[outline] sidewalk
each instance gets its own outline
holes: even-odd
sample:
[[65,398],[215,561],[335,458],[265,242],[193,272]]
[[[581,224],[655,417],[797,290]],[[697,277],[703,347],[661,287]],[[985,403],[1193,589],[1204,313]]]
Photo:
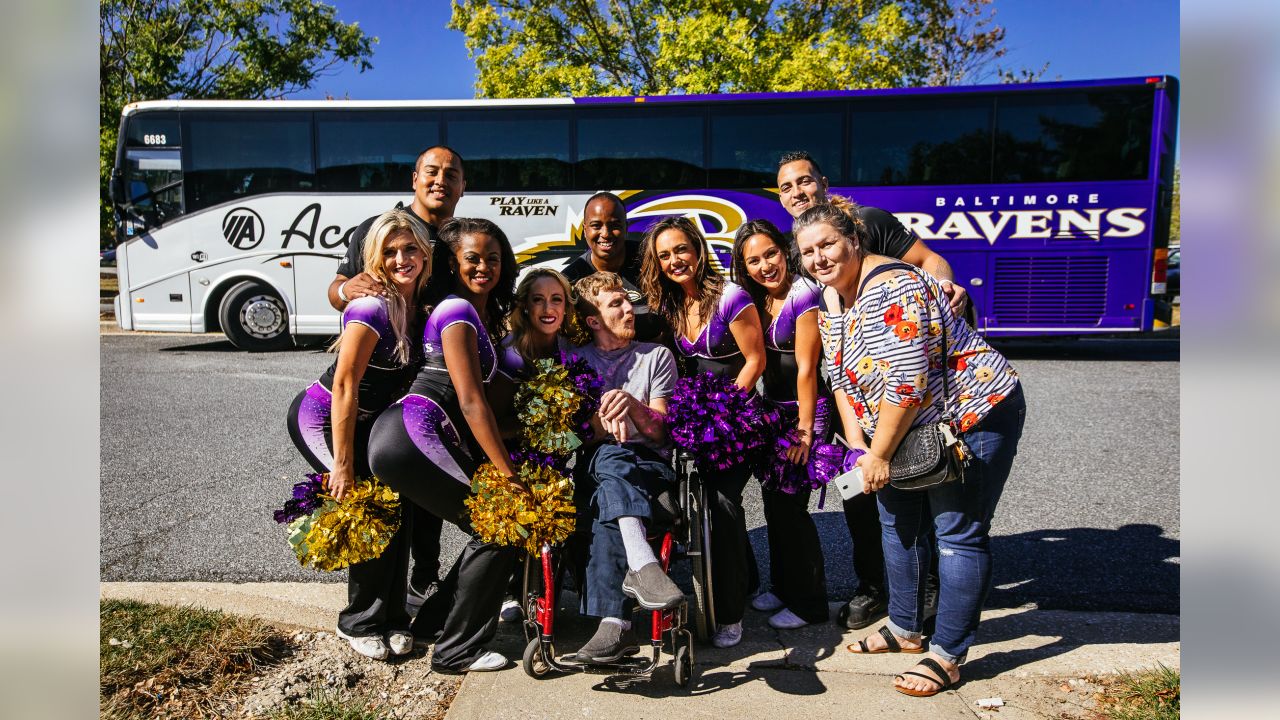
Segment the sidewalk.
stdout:
[[[1180,618],[1172,615],[1059,611],[1017,608],[986,610],[977,645],[963,669],[965,682],[956,690],[926,700],[908,697],[892,691],[892,675],[910,667],[914,658],[906,655],[854,656],[843,646],[874,630],[842,632],[832,623],[783,632],[767,627],[764,614],[748,611],[744,641],[736,648],[722,650],[695,644],[696,675],[690,689],[677,688],[672,680],[668,654],[652,678],[626,679],[584,674],[534,680],[519,668],[467,676],[446,717],[452,720],[499,720],[519,718],[710,718],[728,720],[800,718],[818,720],[879,715],[940,718],[1000,717],[1006,719],[1053,717],[1078,711],[1092,693],[1083,676],[1149,668],[1157,663],[1180,668]],[[346,584],[296,583],[190,583],[101,583],[101,597],[193,605],[260,617],[282,625],[329,630],[346,599]],[[594,629],[594,621],[563,611],[557,629],[558,650],[568,652],[586,640]],[[492,647],[518,662],[526,642],[519,625],[503,624]],[[999,711],[983,711],[974,704],[980,698],[1001,697],[1005,704]]]

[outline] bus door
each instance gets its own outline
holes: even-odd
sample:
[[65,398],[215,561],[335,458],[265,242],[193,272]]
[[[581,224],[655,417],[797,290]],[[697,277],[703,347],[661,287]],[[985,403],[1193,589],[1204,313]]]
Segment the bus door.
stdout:
[[180,227],[166,227],[167,223],[183,215],[183,179],[181,153],[176,113],[164,113],[134,118],[127,124],[113,192],[117,213],[117,260],[120,290],[119,324],[126,329],[156,329],[190,331],[191,290],[188,275],[169,258],[168,246],[177,240],[175,234],[184,232]]

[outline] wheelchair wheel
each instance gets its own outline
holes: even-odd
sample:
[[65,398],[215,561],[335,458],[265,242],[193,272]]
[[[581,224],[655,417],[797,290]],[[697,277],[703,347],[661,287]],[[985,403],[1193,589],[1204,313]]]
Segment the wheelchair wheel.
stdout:
[[523,653],[522,664],[526,674],[535,679],[544,679],[553,673],[552,669],[542,655],[540,638],[536,637],[529,641]]
[[700,483],[695,480],[690,483],[689,494],[690,498],[689,515],[689,540],[692,580],[695,598],[694,617],[695,634],[699,640],[706,641],[714,631],[714,614],[711,581],[710,521],[705,502],[705,494]]
[[673,666],[674,679],[677,685],[683,688],[687,688],[691,683],[693,672],[693,665],[689,646],[686,644],[681,644],[675,651]]

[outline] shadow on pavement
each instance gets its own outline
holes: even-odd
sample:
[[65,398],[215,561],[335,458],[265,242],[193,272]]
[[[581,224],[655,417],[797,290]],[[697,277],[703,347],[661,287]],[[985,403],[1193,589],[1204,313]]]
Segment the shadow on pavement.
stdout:
[[991,345],[1013,362],[1020,359],[1090,361],[1137,361],[1180,362],[1180,337],[1157,336],[1138,338],[1058,338],[1042,339],[990,338]]

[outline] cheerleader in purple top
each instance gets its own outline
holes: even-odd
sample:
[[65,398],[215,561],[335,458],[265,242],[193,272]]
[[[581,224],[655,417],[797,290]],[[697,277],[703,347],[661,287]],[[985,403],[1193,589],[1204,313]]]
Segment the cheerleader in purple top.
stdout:
[[482,542],[475,536],[464,501],[470,494],[471,475],[486,459],[508,478],[516,475],[484,391],[497,374],[497,354],[493,339],[501,330],[511,305],[517,267],[508,240],[490,220],[453,218],[441,228],[434,255],[435,270],[426,290],[427,302],[433,304],[423,332],[424,363],[406,396],[378,417],[370,436],[370,463],[376,475],[401,494],[402,498],[459,527],[472,538],[434,595],[427,598],[412,625],[413,634],[423,643],[436,636],[431,668],[446,673],[497,670],[509,664],[506,658],[483,647],[493,637],[503,592],[519,550]]
[[[329,473],[326,489],[341,501],[359,476],[369,476],[368,439],[375,417],[405,391],[423,359],[415,339],[419,328],[419,296],[429,274],[430,252],[426,237],[419,224],[400,209],[379,216],[372,224],[365,247],[365,264],[372,279],[382,286],[384,294],[358,298],[344,308],[341,334],[333,347],[338,357],[322,377],[295,398],[286,417],[290,435],[300,452],[316,472]],[[403,600],[406,591],[408,555],[407,532],[400,531],[380,557],[349,567],[349,604],[339,615],[337,631],[358,653],[378,660],[410,652],[413,643]]]
[[[797,273],[787,239],[766,219],[743,224],[734,236],[732,276],[746,287],[763,321],[767,363],[763,377],[766,396],[778,403],[783,412],[783,421],[798,430],[799,444],[788,449],[788,460],[799,466],[808,465],[813,443],[829,441],[830,392],[820,374],[821,346],[817,320],[820,292],[818,285]],[[777,611],[768,621],[775,628],[793,628],[829,619],[823,553],[815,524],[809,513],[810,487],[761,487],[770,551],[771,590],[756,597],[751,606],[760,611]]]
[[[677,353],[684,360],[687,373],[709,371],[733,378],[738,386],[752,393],[767,364],[761,323],[744,288],[727,281],[711,268],[708,245],[696,222],[684,217],[671,217],[657,222],[646,232],[642,244],[641,287],[652,311],[658,312],[673,330]],[[730,647],[740,642],[747,595],[751,589],[752,569],[755,565],[748,541],[741,495],[752,471],[745,463],[715,475],[708,485],[717,494],[711,509],[714,599],[717,630],[712,642],[719,647]]]

